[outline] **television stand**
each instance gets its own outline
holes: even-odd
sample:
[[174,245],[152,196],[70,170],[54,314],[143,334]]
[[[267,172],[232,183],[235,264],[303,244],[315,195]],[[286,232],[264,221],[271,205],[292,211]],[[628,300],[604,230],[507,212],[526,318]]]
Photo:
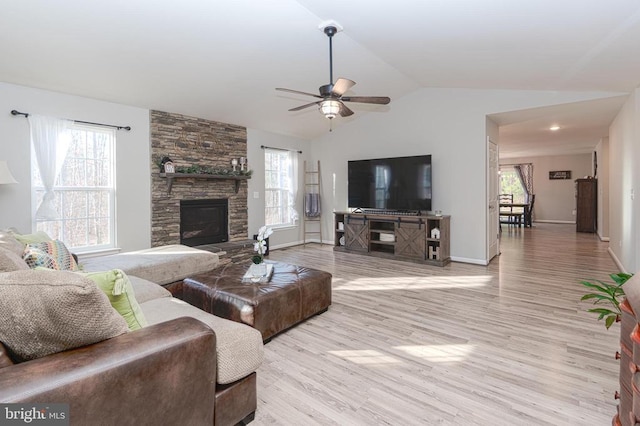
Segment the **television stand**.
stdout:
[[334,212],[334,233],[335,241],[334,250],[409,261],[440,266],[444,266],[450,262],[449,246],[450,248],[450,216],[418,215],[414,212],[410,214],[399,212],[371,213],[367,212]]

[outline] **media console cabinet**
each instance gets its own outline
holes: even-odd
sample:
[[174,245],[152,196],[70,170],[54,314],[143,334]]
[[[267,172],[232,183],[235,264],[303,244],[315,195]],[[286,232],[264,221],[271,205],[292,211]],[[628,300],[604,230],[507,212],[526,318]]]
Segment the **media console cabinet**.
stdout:
[[334,250],[365,254],[369,255],[443,266],[450,262],[450,216],[417,215],[399,215],[335,212],[334,217],[335,243]]

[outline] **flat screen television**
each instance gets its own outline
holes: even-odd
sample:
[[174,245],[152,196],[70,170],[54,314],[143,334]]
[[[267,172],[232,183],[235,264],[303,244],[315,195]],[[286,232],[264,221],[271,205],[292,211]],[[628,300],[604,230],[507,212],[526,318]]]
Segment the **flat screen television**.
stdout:
[[348,202],[349,208],[401,211],[415,211],[426,212],[431,210],[432,190],[432,178],[431,155],[348,161]]

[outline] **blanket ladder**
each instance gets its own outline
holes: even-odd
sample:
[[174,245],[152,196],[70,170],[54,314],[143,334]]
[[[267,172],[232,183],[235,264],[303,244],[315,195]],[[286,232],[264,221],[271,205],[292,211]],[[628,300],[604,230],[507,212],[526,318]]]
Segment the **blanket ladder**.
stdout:
[[308,169],[307,161],[304,161],[304,188],[303,229],[303,242],[305,247],[308,241],[308,235],[315,235],[319,236],[320,244],[322,244],[321,199],[320,201],[321,187],[320,161],[318,159],[316,169]]

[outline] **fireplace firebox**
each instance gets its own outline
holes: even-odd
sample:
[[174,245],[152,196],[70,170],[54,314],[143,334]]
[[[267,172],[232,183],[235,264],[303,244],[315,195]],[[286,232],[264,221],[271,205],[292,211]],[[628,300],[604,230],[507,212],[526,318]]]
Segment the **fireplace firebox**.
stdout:
[[194,246],[224,242],[228,241],[228,199],[201,199],[199,200],[180,200],[180,243],[189,246]]

